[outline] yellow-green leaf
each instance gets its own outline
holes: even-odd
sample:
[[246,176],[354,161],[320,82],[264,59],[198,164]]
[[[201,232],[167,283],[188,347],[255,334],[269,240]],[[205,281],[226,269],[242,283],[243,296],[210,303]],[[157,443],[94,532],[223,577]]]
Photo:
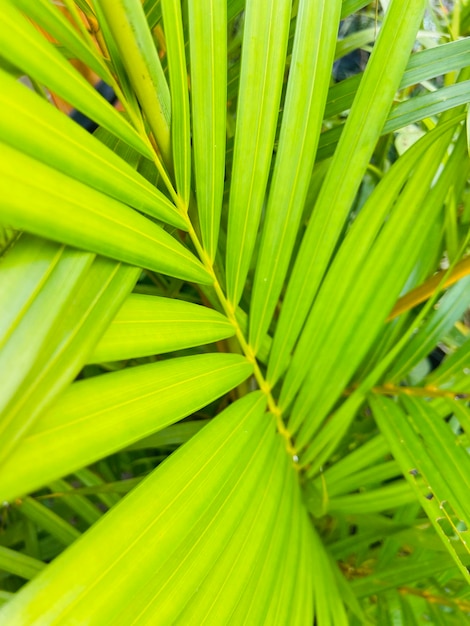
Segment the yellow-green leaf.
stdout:
[[83,183],[139,210],[179,228],[185,230],[187,225],[173,204],[158,190],[132,168],[130,164],[117,156],[114,152],[88,133],[77,124],[0,69],[0,104],[2,112],[0,119],[0,137],[5,143]]
[[212,309],[175,299],[133,294],[128,297],[96,347],[88,362],[94,363],[139,357],[170,352],[217,341],[233,336],[235,332],[234,326],[223,316]]
[[160,227],[125,205],[59,172],[4,144],[0,144],[4,159],[2,175],[4,184],[2,195],[2,220],[13,227],[122,261],[195,282],[210,283],[211,279],[199,261],[185,248]]
[[[151,624],[155,626],[171,624],[284,624],[305,625],[313,622],[311,579],[317,556],[306,512],[303,507],[296,475],[272,420],[265,412],[265,397],[257,391],[236,402],[169,458],[104,518],[22,590],[0,613],[0,620],[20,626],[24,624],[74,621],[98,626],[118,620],[123,624]],[[277,541],[281,536],[290,542],[287,550]],[[279,594],[285,594],[284,602],[279,602]]]
[[214,260],[217,248],[224,187],[225,169],[225,150],[227,97],[226,92],[227,70],[227,29],[226,4],[225,0],[210,0],[202,11],[198,0],[190,0],[188,6],[191,61],[191,93],[194,163],[197,202],[203,245],[210,259]]
[[86,379],[72,384],[36,422],[27,435],[0,467],[0,501],[11,499],[85,466],[169,425],[205,406],[236,386],[250,375],[252,367],[242,356],[229,354],[208,354],[179,358],[136,367]]
[[34,27],[9,0],[2,0],[2,20],[0,26],[0,45],[1,55],[25,73],[46,86],[82,112],[113,133],[148,158],[152,158],[153,154],[148,141],[143,139],[128,123],[87,81]]

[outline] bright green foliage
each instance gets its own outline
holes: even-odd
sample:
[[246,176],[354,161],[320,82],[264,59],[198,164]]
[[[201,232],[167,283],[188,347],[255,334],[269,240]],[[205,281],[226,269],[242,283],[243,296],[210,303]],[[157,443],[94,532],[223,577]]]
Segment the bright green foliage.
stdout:
[[[19,626],[72,624],[254,626],[469,624],[470,432],[470,262],[470,217],[468,104],[470,100],[470,4],[465,1],[393,0],[371,3],[360,0],[187,0],[2,0],[0,32],[0,625]],[[53,105],[58,96],[96,123],[98,129],[90,135]],[[87,81],[87,67],[114,89],[120,107],[110,106]],[[433,370],[428,356],[438,347],[445,358]],[[351,58],[361,66],[349,72]],[[31,89],[17,81],[26,75]]]

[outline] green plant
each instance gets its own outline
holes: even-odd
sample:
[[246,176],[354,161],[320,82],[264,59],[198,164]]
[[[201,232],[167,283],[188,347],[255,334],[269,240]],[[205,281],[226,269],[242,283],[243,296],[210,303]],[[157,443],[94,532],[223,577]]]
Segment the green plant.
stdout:
[[[0,121],[2,256],[0,260],[0,413],[0,499],[3,503],[0,538],[0,624],[302,624],[417,624],[424,618],[435,624],[469,624],[469,526],[470,336],[462,320],[469,302],[469,167],[465,105],[469,101],[470,3],[456,2],[451,12],[432,2],[423,28],[427,0],[389,0],[385,18],[375,5],[359,0],[234,0],[200,3],[193,0],[64,0],[68,18],[50,0],[3,0],[0,28]],[[333,61],[360,47],[372,51],[365,72],[332,84]],[[68,61],[77,58],[114,89],[124,111],[109,106]],[[48,103],[49,92],[59,96],[99,124],[93,137]],[[338,22],[360,10],[361,29],[338,41]],[[449,353],[433,372],[426,358],[439,343]],[[31,78],[32,90],[16,81],[23,74]]]

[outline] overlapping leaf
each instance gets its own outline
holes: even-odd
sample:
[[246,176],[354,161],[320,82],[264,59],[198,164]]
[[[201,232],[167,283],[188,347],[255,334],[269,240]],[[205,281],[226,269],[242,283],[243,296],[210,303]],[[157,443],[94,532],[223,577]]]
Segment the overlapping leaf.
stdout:
[[[4,144],[0,147],[5,158],[2,175],[5,184],[2,199],[2,220],[18,230],[23,230],[128,263],[197,282],[210,283],[211,279],[199,261],[185,248],[160,227],[123,204],[29,157],[21,152]],[[28,177],[22,174],[27,171]]]
[[120,55],[120,59],[124,66],[131,84],[143,109],[158,146],[160,152],[167,167],[171,166],[170,118],[171,112],[170,95],[167,82],[147,23],[142,5],[138,0],[100,0],[99,5],[103,15]]
[[103,59],[95,49],[90,34],[85,41],[55,5],[47,0],[15,0],[15,5],[22,10],[36,23],[42,27],[68,50],[75,58],[80,60],[104,80],[109,83],[113,82],[112,74],[109,71]]
[[[410,51],[425,8],[425,2],[391,3],[358,91],[339,144],[322,187],[290,279],[274,340],[267,377],[274,384],[285,369],[293,346],[299,334],[326,269],[379,136],[408,60]],[[389,67],[389,71],[384,72],[383,67]],[[393,54],[393,62],[388,61]]]
[[[186,222],[166,197],[141,176],[126,162],[91,136],[83,129],[0,69],[0,104],[2,108],[2,115],[0,121],[0,139],[14,148],[21,148],[22,152],[91,187],[152,216],[182,229],[186,229]],[[29,178],[29,172],[25,171],[25,178]]]
[[235,307],[239,302],[248,272],[254,247],[269,174],[283,80],[291,3],[287,0],[274,0],[269,6],[269,10],[256,0],[248,0],[246,8],[237,119],[228,223],[226,268],[228,296]]
[[2,374],[2,391],[0,405],[0,466],[28,428],[57,394],[69,384],[78,373],[99,337],[137,280],[139,271],[134,268],[73,250],[38,238],[23,235],[1,261],[2,283],[0,289],[0,309],[6,313],[2,316],[0,331],[0,370]]
[[[359,365],[360,353],[364,356],[380,326],[380,318],[384,319],[403,286],[415,262],[420,248],[426,242],[426,231],[436,218],[441,207],[442,195],[430,204],[428,190],[435,173],[429,170],[429,162],[438,163],[450,137],[443,136],[417,165],[414,174],[395,205],[394,209],[381,231],[380,210],[375,212],[374,193],[369,197],[370,208],[359,216],[330,271],[313,308],[306,327],[300,340],[282,390],[281,403],[287,407],[304,379],[308,381],[302,388],[293,408],[290,424],[293,431],[297,430],[312,406],[316,406],[314,419],[310,418],[310,426],[304,425],[301,444],[305,443],[318,426],[320,418],[332,407],[338,395],[332,389],[338,382],[338,393],[347,384],[346,371],[352,376],[354,364]],[[320,357],[313,363],[312,344],[322,351],[322,342],[317,335],[325,331],[329,341],[328,360],[326,364]],[[347,277],[353,278],[364,287],[359,298],[350,289],[347,295],[338,284],[348,285]],[[360,253],[356,255],[354,263],[349,262],[348,248],[354,244],[356,236],[361,238]],[[341,343],[337,360],[333,358],[331,338],[335,337],[337,347],[344,332],[348,334]],[[384,197],[382,208],[385,216],[396,196],[390,188],[392,194]],[[328,323],[317,324],[319,319],[325,320],[325,310],[329,310],[332,328],[327,331]],[[384,281],[392,257],[394,261],[395,272]],[[331,366],[335,369],[335,376],[323,377]],[[420,202],[425,201],[429,213],[423,212]],[[384,183],[382,191],[377,187],[377,193],[386,192],[388,186]],[[361,227],[361,221],[367,219],[367,228]],[[448,167],[449,176],[454,174],[454,167]],[[333,302],[337,303],[338,309],[333,313],[332,308]],[[345,378],[339,381],[340,371],[344,372]],[[410,208],[410,202],[414,203],[416,214]],[[345,297],[355,301],[346,305]],[[348,323],[342,321],[343,315],[348,316]],[[368,297],[368,304],[364,304],[363,297]],[[441,193],[446,186],[443,178]],[[349,334],[354,327],[354,338]],[[398,183],[398,176],[391,184]],[[459,159],[460,155],[456,153],[454,158]],[[405,232],[408,239],[404,243]],[[409,244],[409,252],[404,251]],[[424,221],[419,223],[418,216]],[[370,288],[369,296],[365,295]]]
[[[8,0],[0,33],[10,76],[2,73],[2,221],[60,243],[23,235],[3,260],[2,328],[8,339],[0,363],[20,408],[2,444],[11,452],[0,469],[0,501],[20,498],[1,514],[8,533],[1,535],[0,578],[18,587],[13,575],[36,578],[15,596],[0,593],[0,622],[19,624],[70,622],[140,624],[364,624],[360,601],[376,619],[418,622],[422,605],[439,623],[462,605],[469,560],[463,523],[468,523],[468,456],[462,444],[470,431],[469,407],[448,398],[469,389],[467,341],[415,390],[441,396],[430,402],[405,398],[403,404],[375,395],[360,414],[367,393],[389,370],[396,382],[445,335],[464,310],[466,277],[449,291],[438,310],[417,318],[427,320],[414,338],[406,327],[414,313],[385,326],[399,293],[426,280],[425,300],[433,295],[432,278],[446,245],[451,263],[459,258],[470,216],[463,192],[467,168],[461,104],[467,102],[468,74],[444,77],[444,87],[390,107],[399,89],[467,65],[468,41],[460,40],[409,56],[426,1],[392,0],[365,74],[330,88],[328,108],[323,112],[333,52],[342,53],[376,36],[375,26],[336,43],[336,21],[369,4],[361,0],[328,3],[280,0],[268,5],[250,0],[213,1],[209,10],[171,0],[76,1],[95,29],[99,53],[82,26],[76,33],[47,0],[16,3],[61,43],[49,44]],[[31,77],[38,94],[44,85],[96,120],[104,146],[13,80],[12,63]],[[448,114],[390,168],[396,157],[384,133],[458,105],[457,115]],[[72,54],[86,61],[114,85],[126,116],[107,105],[66,61]],[[226,339],[218,348],[246,354],[200,354],[143,365],[104,362],[164,353]],[[176,239],[134,209],[185,231],[200,260]],[[219,416],[215,404],[185,423],[175,424],[230,391],[235,402]],[[134,459],[148,471],[168,453],[167,446],[185,444],[145,480],[134,474]],[[138,287],[142,294],[126,297],[140,270],[119,262],[153,270]],[[46,501],[23,495],[45,486],[57,492]],[[350,440],[339,443],[351,423],[355,442],[369,441],[350,454]],[[103,364],[85,369],[85,378],[65,388],[85,361]],[[172,297],[177,293],[191,301],[209,302],[229,316]],[[326,119],[352,107],[347,123]],[[228,234],[221,193],[225,182],[228,208]],[[355,581],[350,585],[336,567],[335,558]],[[448,28],[458,40],[458,12]],[[295,270],[280,300],[288,266]],[[113,508],[104,518],[93,501]],[[135,478],[119,482],[119,474],[130,469]],[[192,134],[189,122],[188,93],[193,101]],[[400,313],[418,303],[402,299]],[[291,415],[286,432],[279,410]],[[169,199],[152,186],[164,182]],[[124,369],[108,374],[97,373],[106,367]],[[268,327],[275,331],[272,355]],[[80,531],[68,521],[77,514]],[[75,478],[84,486],[72,493]],[[424,602],[431,590],[434,606]]]
[[[469,525],[468,482],[470,459],[466,451],[456,445],[455,437],[445,422],[435,413],[430,405],[422,400],[406,398],[406,412],[393,400],[382,397],[370,397],[370,403],[379,426],[389,442],[391,449],[405,476],[420,498],[420,502],[441,539],[467,581],[469,580],[467,565],[470,560],[466,535]],[[446,480],[447,476],[452,477],[452,481]]]
[[0,43],[1,55],[24,72],[47,87],[95,121],[106,128],[148,158],[153,158],[149,145],[107,101],[99,95],[80,73],[46,40],[9,0],[2,2],[2,28],[0,32]]
[[123,370],[79,381],[68,387],[49,410],[44,413],[0,467],[0,489],[2,501],[21,495],[93,462],[173,423],[207,405],[246,379],[253,368],[242,356],[227,354],[208,354],[169,360]]
[[[264,412],[265,402],[262,393],[254,393],[237,402],[173,455],[99,523],[51,565],[2,610],[1,619],[20,624],[73,618],[90,624],[117,623],[161,624],[176,623],[249,623],[256,614],[256,623],[276,623],[307,624],[313,620],[311,581],[315,556],[320,548],[314,544],[301,502],[295,475],[271,420]],[[243,584],[247,576],[253,578],[253,585]],[[288,537],[290,550],[281,548]],[[56,599],[53,605],[46,600],[52,596]],[[214,578],[220,592],[214,593]]]
[[[275,166],[266,211],[266,216],[257,266],[250,312],[250,343],[256,352],[269,326],[286,275],[300,220],[310,178],[323,117],[323,111],[333,60],[333,32],[337,31],[341,1],[311,2],[300,2],[293,54]],[[312,24],[317,30],[312,33]]]

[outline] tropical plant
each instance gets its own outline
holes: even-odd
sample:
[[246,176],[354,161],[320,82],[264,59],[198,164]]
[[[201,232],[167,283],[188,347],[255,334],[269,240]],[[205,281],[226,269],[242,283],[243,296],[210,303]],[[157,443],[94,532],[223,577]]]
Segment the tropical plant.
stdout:
[[[468,528],[470,524],[470,333],[465,320],[470,288],[468,159],[466,105],[470,98],[470,3],[391,0],[378,4],[355,0],[184,0],[1,0],[0,122],[2,255],[0,261],[0,525],[1,625],[64,624],[300,625],[470,623]],[[92,120],[99,128],[91,135],[53,105],[63,101]],[[90,85],[89,73],[113,89],[119,104],[114,108]],[[339,71],[339,64],[361,49],[359,73]],[[29,89],[17,79],[28,76]]]

